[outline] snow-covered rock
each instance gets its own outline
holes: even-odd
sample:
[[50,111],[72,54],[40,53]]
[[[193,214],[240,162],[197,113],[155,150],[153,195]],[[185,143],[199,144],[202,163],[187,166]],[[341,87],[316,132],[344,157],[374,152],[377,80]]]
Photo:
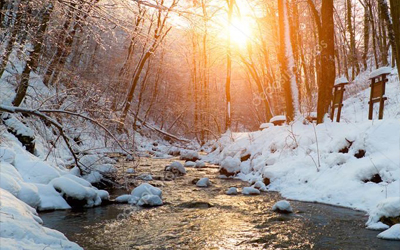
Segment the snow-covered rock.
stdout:
[[[54,188],[56,190],[69,202],[75,205],[83,205],[86,207],[90,207],[97,206],[101,204],[101,199],[96,191],[93,187],[86,186],[81,183],[67,176],[63,176],[58,178],[53,179],[50,183]],[[80,179],[83,181],[85,180]]]
[[267,188],[265,184],[261,181],[257,181],[252,187],[253,187],[261,191],[266,192],[267,190]]
[[40,211],[52,210],[63,209],[70,209],[71,207],[62,196],[59,192],[57,192],[51,184],[34,184],[37,188],[40,199],[40,203],[38,207],[39,212]]
[[162,192],[160,189],[153,186],[147,183],[144,183],[133,189],[130,195],[122,195],[116,198],[116,201],[120,203],[124,203],[128,202],[128,203],[137,205],[142,206],[159,206],[163,204],[162,199]]
[[389,240],[400,240],[400,224],[395,224],[393,226],[377,235],[378,238]]
[[24,203],[16,198],[10,193],[4,189],[0,189],[1,230],[0,239],[1,244],[0,249],[9,249],[13,250],[20,249],[70,249],[70,250],[83,249],[75,243],[71,242],[61,233],[55,230],[47,228],[42,226],[42,221],[38,216],[34,209]]
[[186,161],[184,165],[184,167],[195,167],[196,166],[196,162],[190,161]]
[[126,173],[130,174],[135,173],[134,169],[132,168],[128,168],[126,171]]
[[128,203],[128,202],[131,197],[131,195],[129,194],[123,194],[125,195],[121,195],[116,198],[115,201],[119,203]]
[[151,174],[147,174],[145,173],[140,175],[136,178],[146,181],[152,181],[153,179],[153,178]]
[[178,173],[182,175],[186,174],[186,170],[184,166],[182,165],[183,164],[177,161],[172,162],[170,165],[167,166],[165,170],[168,171],[174,172]]
[[370,213],[369,218],[366,224],[368,226],[367,227],[373,224],[378,223],[381,218],[384,217],[395,217],[400,216],[400,197],[392,197],[383,200],[377,204],[376,208]]
[[256,195],[260,194],[260,191],[257,189],[253,187],[244,187],[242,190],[242,194],[247,195]]
[[200,157],[197,151],[189,150],[181,150],[180,153],[180,158],[181,160],[190,161],[196,161],[200,159]]
[[241,163],[239,159],[238,158],[234,158],[230,156],[229,156],[225,158],[221,163],[220,173],[223,174],[228,175],[226,176],[235,174],[240,171],[240,165]]
[[273,205],[272,210],[274,211],[282,213],[292,213],[293,211],[293,210],[289,202],[285,200],[282,200],[277,202]]
[[195,168],[204,168],[206,166],[204,161],[198,160],[197,162],[196,160]]
[[238,193],[238,191],[236,187],[230,187],[226,192],[227,195],[237,195]]
[[178,148],[176,147],[172,147],[168,150],[168,154],[174,156],[179,156],[181,152],[182,151]]
[[211,185],[211,183],[209,179],[210,178],[201,178],[196,184],[197,187],[207,187]]
[[159,206],[163,205],[162,198],[161,200],[160,196],[151,194],[144,194],[139,200],[137,203],[137,205],[142,206]]

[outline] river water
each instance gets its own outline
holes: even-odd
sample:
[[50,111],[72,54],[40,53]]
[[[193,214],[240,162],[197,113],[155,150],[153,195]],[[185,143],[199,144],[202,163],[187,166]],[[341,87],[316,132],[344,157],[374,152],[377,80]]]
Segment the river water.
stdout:
[[[208,166],[202,169],[187,168],[187,175],[170,181],[163,180],[163,168],[173,160],[143,158],[136,173],[151,173],[156,180],[149,182],[163,190],[164,206],[152,208],[141,208],[125,204],[117,204],[81,210],[54,211],[40,214],[45,226],[61,231],[71,240],[76,242],[87,250],[104,249],[365,249],[400,250],[400,242],[376,239],[378,232],[365,229],[366,216],[364,212],[322,204],[291,201],[294,213],[289,215],[274,213],[271,209],[274,203],[282,198],[276,192],[267,192],[257,196],[245,196],[241,195],[231,196],[225,195],[225,191],[232,186],[242,188],[249,184],[237,180],[216,178],[218,170],[217,166]],[[192,182],[194,178],[210,177],[213,186],[206,188],[198,188]],[[120,190],[110,192],[114,195],[121,194]],[[127,176],[128,181],[134,176]]]

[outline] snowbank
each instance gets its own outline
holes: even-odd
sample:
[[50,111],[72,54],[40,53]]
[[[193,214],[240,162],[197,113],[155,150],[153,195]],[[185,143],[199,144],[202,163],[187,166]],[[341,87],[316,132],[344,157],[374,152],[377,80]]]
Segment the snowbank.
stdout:
[[1,223],[0,240],[2,249],[82,249],[76,244],[68,240],[62,233],[42,226],[42,221],[38,216],[35,210],[16,198],[9,192],[3,189],[0,189],[0,201],[1,211],[0,215]]
[[[379,202],[389,197],[400,197],[400,184],[399,147],[400,121],[396,119],[390,119],[352,123],[346,123],[326,122],[320,125],[306,124],[298,122],[290,126],[277,126],[259,131],[248,133],[236,133],[222,137],[216,144],[217,149],[207,155],[203,160],[218,164],[232,172],[238,172],[236,176],[242,180],[251,182],[258,181],[268,178],[271,182],[268,186],[268,190],[280,192],[286,198],[344,206],[370,212],[374,209]],[[251,154],[250,158],[240,164],[239,158],[245,153]],[[381,182],[375,184],[372,177],[377,175],[381,178]]]

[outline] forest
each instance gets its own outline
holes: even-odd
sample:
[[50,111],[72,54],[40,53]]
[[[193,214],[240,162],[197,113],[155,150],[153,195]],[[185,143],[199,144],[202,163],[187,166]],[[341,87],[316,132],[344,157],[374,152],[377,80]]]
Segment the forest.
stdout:
[[[399,249],[400,229],[400,0],[45,0],[0,0],[0,249],[325,249],[356,249],[365,244],[372,249]],[[337,222],[337,217],[348,217],[348,221]],[[74,220],[79,214],[86,217]]]

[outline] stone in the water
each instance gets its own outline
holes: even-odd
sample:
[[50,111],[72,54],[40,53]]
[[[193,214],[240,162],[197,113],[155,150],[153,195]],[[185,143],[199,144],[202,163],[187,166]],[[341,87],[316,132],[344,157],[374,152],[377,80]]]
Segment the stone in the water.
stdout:
[[197,162],[196,160],[195,167],[197,168],[201,168],[205,167],[205,163],[202,161],[198,160]]
[[185,161],[184,167],[195,167],[196,165],[196,163],[192,161],[187,161],[186,163]]
[[265,184],[261,181],[257,181],[253,186],[255,188],[261,191],[266,192],[267,190],[267,188]]
[[230,187],[226,192],[227,195],[237,195],[238,193],[238,191],[236,187]]
[[184,166],[182,165],[183,164],[177,161],[175,161],[173,162],[165,168],[166,171],[170,171],[174,173],[175,174],[181,175],[185,175],[186,174],[186,170]]
[[160,197],[156,195],[148,194],[144,194],[137,203],[137,205],[142,206],[159,206],[163,205],[163,203]]
[[146,181],[152,181],[153,179],[152,175],[150,174],[142,174],[138,176],[138,180],[139,179]]
[[273,205],[272,210],[281,213],[292,213],[293,211],[293,210],[289,202],[285,200],[280,200],[282,201],[279,201]]
[[209,187],[207,186],[211,185],[211,183],[209,179],[210,178],[203,178],[199,180],[196,184],[197,187]]
[[247,195],[256,195],[260,194],[260,190],[257,189],[253,187],[244,187],[242,191],[242,194]]

